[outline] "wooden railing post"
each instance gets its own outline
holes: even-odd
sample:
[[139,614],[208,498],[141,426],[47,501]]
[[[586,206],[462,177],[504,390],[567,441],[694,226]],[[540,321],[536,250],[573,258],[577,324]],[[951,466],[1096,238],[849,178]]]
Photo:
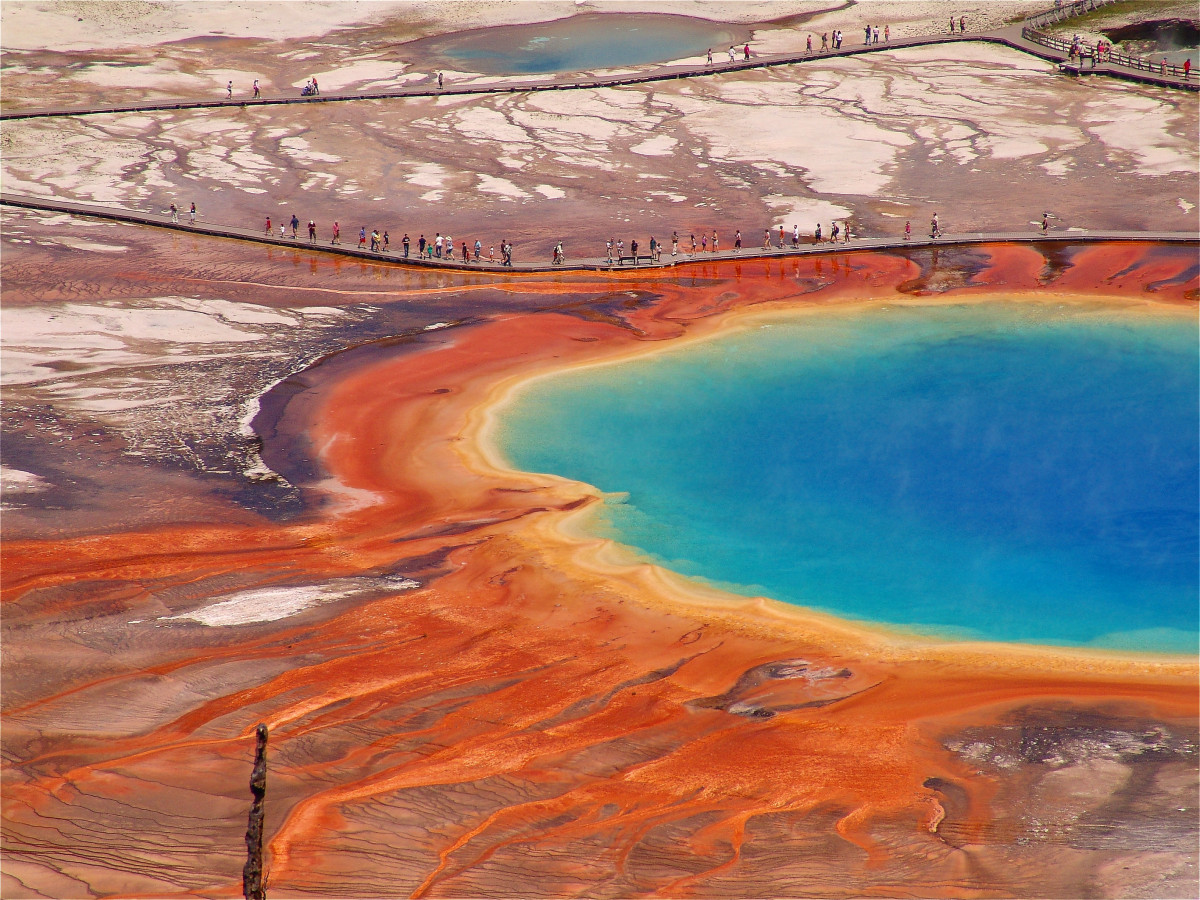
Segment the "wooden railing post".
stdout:
[[245,900],[265,900],[265,887],[262,862],[264,821],[265,813],[264,806],[266,787],[266,751],[268,736],[267,726],[261,723],[256,726],[256,745],[255,760],[250,781],[250,788],[254,799],[250,810],[246,835],[247,858],[243,871],[243,892]]

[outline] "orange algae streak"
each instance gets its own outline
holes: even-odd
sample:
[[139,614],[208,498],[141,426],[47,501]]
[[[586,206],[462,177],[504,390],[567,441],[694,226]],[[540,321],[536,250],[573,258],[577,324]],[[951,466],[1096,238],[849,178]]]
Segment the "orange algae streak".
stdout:
[[[1196,289],[1186,254],[1122,244],[1051,260],[1029,247],[978,248],[931,268],[919,254],[859,254],[690,266],[664,277],[514,279],[511,289],[563,296],[627,294],[545,312],[499,315],[473,326],[439,332],[420,347],[350,369],[325,386],[306,435],[322,471],[317,511],[297,524],[187,527],[65,541],[29,541],[4,548],[7,602],[88,580],[132,593],[228,573],[318,580],[386,571],[420,575],[420,588],[376,594],[267,627],[194,629],[126,661],[127,669],[100,677],[81,671],[65,689],[12,706],[13,725],[30,733],[149,677],[194,686],[165,724],[101,734],[60,728],[40,744],[30,739],[27,768],[5,795],[6,816],[19,831],[54,816],[66,821],[82,787],[101,816],[129,826],[154,797],[198,814],[216,796],[225,823],[202,858],[222,861],[189,887],[150,867],[124,883],[147,893],[210,889],[236,895],[250,729],[257,720],[270,723],[269,884],[275,892],[418,896],[610,894],[676,896],[863,895],[983,896],[1079,892],[1089,869],[1058,865],[1066,849],[1034,841],[1022,805],[1049,797],[1033,758],[992,765],[983,750],[1062,718],[1112,729],[1195,729],[1195,664],[1028,649],[909,642],[775,605],[703,594],[651,567],[616,564],[558,526],[596,498],[585,486],[497,468],[483,453],[485,411],[509,386],[543,371],[643,352],[661,342],[706,334],[744,312],[888,301],[936,292],[950,299],[1053,291],[1074,296],[1121,295],[1181,305]],[[201,784],[178,773],[206,772]]]

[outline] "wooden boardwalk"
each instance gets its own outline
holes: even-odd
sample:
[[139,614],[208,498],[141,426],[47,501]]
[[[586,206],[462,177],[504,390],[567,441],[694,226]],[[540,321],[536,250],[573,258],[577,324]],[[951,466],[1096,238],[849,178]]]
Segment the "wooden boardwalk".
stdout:
[[[729,248],[716,252],[680,253],[673,257],[666,248],[656,263],[641,255],[636,265],[629,259],[623,264],[611,264],[603,257],[570,257],[562,264],[552,264],[548,244],[540,262],[517,258],[510,268],[486,260],[464,263],[459,259],[418,259],[414,256],[405,258],[398,243],[386,253],[357,248],[356,236],[348,235],[346,244],[331,245],[325,238],[310,242],[302,226],[299,237],[291,238],[259,230],[209,223],[186,224],[187,211],[180,210],[180,223],[170,222],[170,215],[55,199],[0,193],[0,206],[76,215],[165,229],[177,232],[244,241],[311,253],[333,254],[365,261],[460,273],[555,273],[588,271],[623,272],[663,269],[718,261],[757,260],[874,250],[898,250],[994,243],[1162,242],[1200,244],[1200,234],[1189,232],[1082,230],[1052,230],[1044,235],[1038,227],[1019,232],[949,233],[936,238],[915,234],[907,240],[902,237],[854,237],[849,241],[813,243],[811,236],[803,236],[798,250],[791,247],[789,238],[785,249],[744,246],[738,253]],[[517,256],[528,248],[516,247]]]
[[[0,120],[11,120],[98,115],[117,113],[232,108],[408,98],[502,94],[615,87],[717,75],[746,70],[799,64],[906,48],[964,42],[984,42],[1006,46],[1061,65],[1068,61],[1067,53],[1024,38],[1021,24],[986,33],[942,34],[900,38],[874,44],[844,45],[841,50],[755,55],[748,60],[719,61],[711,65],[657,66],[637,72],[611,75],[561,74],[538,79],[494,79],[447,85],[443,88],[425,84],[384,90],[329,92],[310,97],[293,96],[279,97],[163,100],[77,108],[55,108],[12,110],[0,110]],[[1166,87],[1200,91],[1200,76],[1187,78],[1103,62],[1095,68],[1086,67],[1079,73],[1108,75]]]

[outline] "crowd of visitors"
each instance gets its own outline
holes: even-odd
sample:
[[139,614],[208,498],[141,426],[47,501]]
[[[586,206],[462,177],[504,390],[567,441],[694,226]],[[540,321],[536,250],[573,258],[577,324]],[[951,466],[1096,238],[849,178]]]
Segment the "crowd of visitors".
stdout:
[[[630,241],[628,254],[624,240],[610,237],[605,244],[605,259],[608,265],[638,265],[642,263],[658,264],[661,260],[664,244],[651,234],[648,244],[648,254],[639,255],[639,243],[636,238]],[[777,243],[773,241],[771,229],[764,229],[762,250],[785,250],[789,248],[799,250],[803,242],[799,225],[793,225],[789,234],[785,226],[779,225]],[[720,241],[718,232],[714,230],[710,237],[707,231],[701,232],[698,240],[696,232],[690,232],[683,253],[690,257],[719,252]],[[841,223],[833,222],[826,238],[821,225],[817,223],[811,242],[815,244],[838,241],[849,242],[851,235],[849,222],[845,220]],[[678,232],[673,232],[671,240],[671,257],[680,255],[680,238]],[[734,253],[740,253],[743,243],[741,230],[735,230],[732,249]],[[553,261],[557,264],[563,263],[562,242],[555,245]]]
[[[490,245],[485,256],[483,242],[477,237],[472,243],[464,240],[456,246],[452,235],[436,232],[432,240],[420,232],[415,242],[406,231],[394,249],[390,231],[372,228],[369,232],[365,225],[359,227],[357,249],[384,256],[396,253],[395,259],[467,265],[478,263],[513,265],[513,245],[506,238],[499,243],[499,256],[496,245]],[[852,236],[850,220],[831,221],[827,231],[817,222],[810,239],[803,236],[799,225],[763,229],[761,251],[800,251],[802,247],[830,243],[849,243]],[[646,245],[634,237],[626,244],[624,239],[610,237],[605,243],[605,260],[608,266],[659,264],[665,251],[664,242],[651,234]],[[719,231],[688,231],[686,242],[676,230],[670,237],[670,257],[683,255],[694,258],[720,252]],[[301,219],[294,213],[278,223],[278,239],[288,241],[299,240]],[[551,264],[562,265],[566,262],[564,242],[558,239],[551,247]],[[945,234],[936,211],[930,221],[928,237],[936,240]],[[308,219],[306,231],[309,244],[319,241],[318,227],[314,219]],[[330,229],[330,245],[341,244],[341,223],[335,219]],[[733,235],[732,252],[739,255],[743,247],[743,234],[738,228]],[[173,201],[166,212],[174,225],[179,223],[179,207]],[[1039,226],[1043,235],[1048,233],[1052,214],[1044,212]],[[266,216],[262,234],[274,237],[272,217]],[[198,213],[194,201],[188,209],[188,223],[195,226]],[[911,240],[912,226],[910,219],[903,226],[903,240]]]
[[[466,240],[456,249],[453,236],[436,232],[432,240],[421,233],[415,243],[407,232],[399,240],[399,259],[441,260],[446,262],[479,263],[483,261],[483,243],[477,238],[471,247]],[[359,227],[357,249],[385,255],[393,250],[390,231],[372,228],[369,232],[364,225]],[[279,225],[279,237],[287,240],[290,227],[290,240],[298,239],[300,220],[294,213],[288,221]],[[500,243],[500,263],[511,267],[513,245],[506,239]],[[341,221],[334,220],[330,233],[330,245],[341,245]],[[308,242],[315,243],[318,239],[318,229],[315,220],[310,219],[307,226]],[[263,235],[272,236],[272,220],[266,216]],[[494,263],[496,259],[496,246],[488,247],[487,261]],[[563,262],[562,245],[560,241],[556,246],[556,262]],[[195,207],[193,203],[191,225],[195,220]],[[172,221],[178,221],[174,216],[174,204],[172,204]]]

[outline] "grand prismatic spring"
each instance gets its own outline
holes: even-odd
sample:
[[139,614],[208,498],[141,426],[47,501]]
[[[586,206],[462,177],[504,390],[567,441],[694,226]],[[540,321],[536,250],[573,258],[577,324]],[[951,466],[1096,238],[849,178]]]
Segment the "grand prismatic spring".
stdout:
[[[1054,3],[881,3],[141,4],[3,3],[3,784],[3,897],[239,897],[261,884],[247,858],[257,726],[267,727],[261,882],[268,897],[1196,897],[1197,890],[1198,94],[1167,76],[1068,75],[1021,43],[1022,23]],[[1195,4],[1154,0],[1083,10],[1039,32],[1187,59]],[[450,234],[458,261],[414,261],[418,242]],[[608,238],[640,242],[640,266],[606,264]],[[387,250],[358,252],[359,230],[389,235]],[[290,103],[315,76],[324,102]],[[836,221],[851,241],[814,244]],[[512,270],[487,262],[513,244]],[[846,52],[818,49],[838,29]],[[645,265],[651,236],[665,265]],[[864,48],[867,24],[887,36]]]

